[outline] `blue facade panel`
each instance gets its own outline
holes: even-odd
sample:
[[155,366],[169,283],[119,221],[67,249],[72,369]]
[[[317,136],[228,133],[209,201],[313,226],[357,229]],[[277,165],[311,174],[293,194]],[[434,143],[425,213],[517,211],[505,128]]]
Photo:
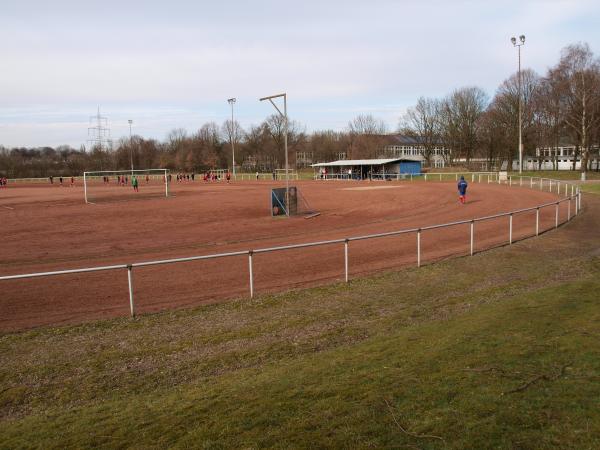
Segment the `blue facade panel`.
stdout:
[[400,173],[407,174],[417,174],[421,173],[421,163],[417,161],[400,161]]

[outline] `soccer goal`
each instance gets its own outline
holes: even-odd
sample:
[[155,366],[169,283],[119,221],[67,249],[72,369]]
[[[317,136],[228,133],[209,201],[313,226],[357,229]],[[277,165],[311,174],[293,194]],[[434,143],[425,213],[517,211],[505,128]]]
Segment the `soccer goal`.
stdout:
[[[284,169],[275,169],[276,179],[282,181],[286,180],[286,170]],[[288,176],[290,180],[299,180],[297,171],[292,169],[288,169]]]
[[271,214],[273,217],[278,216],[304,216],[304,218],[311,218],[320,215],[320,213],[311,207],[308,202],[297,187],[293,186],[289,186],[289,197],[286,193],[286,188],[275,188],[271,190]]
[[168,169],[145,169],[143,170],[103,171],[94,171],[84,172],[83,182],[85,203],[94,203],[102,201],[114,201],[143,198],[162,197],[169,197],[169,173]]

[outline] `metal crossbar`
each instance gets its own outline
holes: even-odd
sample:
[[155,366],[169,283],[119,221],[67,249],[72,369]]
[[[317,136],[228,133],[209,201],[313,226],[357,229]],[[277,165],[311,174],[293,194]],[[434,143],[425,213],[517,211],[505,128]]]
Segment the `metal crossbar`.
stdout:
[[[0,277],[0,281],[63,275],[114,270],[127,270],[128,276],[128,288],[131,317],[135,316],[132,273],[134,268],[222,258],[244,256],[248,256],[248,268],[250,297],[254,297],[253,255],[258,254],[304,248],[340,244],[344,244],[344,269],[345,281],[349,282],[349,246],[350,242],[416,233],[417,243],[417,266],[421,267],[422,257],[421,250],[422,232],[437,229],[469,224],[470,246],[470,255],[474,254],[475,241],[474,236],[474,227],[475,223],[509,216],[509,244],[513,244],[513,216],[519,214],[531,211],[536,211],[535,236],[539,236],[539,215],[541,209],[555,206],[555,228],[559,227],[559,205],[564,202],[568,203],[567,217],[563,224],[571,220],[571,201],[575,202],[574,217],[581,212],[581,191],[577,186],[568,184],[562,181],[539,178],[540,186],[545,180],[556,182],[556,193],[560,196],[560,183],[565,185],[564,191],[565,197],[554,202],[550,202],[535,206],[487,216],[439,224],[380,233],[328,240],[239,251],[224,253],[158,260],[133,263],[64,270],[4,276]],[[523,180],[529,178],[529,187],[533,188],[537,183],[533,177],[519,177],[519,186],[523,187]],[[508,178],[507,185],[513,186],[512,177]]]

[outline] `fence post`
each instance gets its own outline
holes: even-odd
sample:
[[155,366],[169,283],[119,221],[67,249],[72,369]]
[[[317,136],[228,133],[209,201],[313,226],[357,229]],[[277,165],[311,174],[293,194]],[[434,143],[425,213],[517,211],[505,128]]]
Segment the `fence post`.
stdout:
[[424,180],[427,181],[427,174],[424,175]]
[[540,190],[543,190],[543,178],[540,178]]
[[253,278],[253,262],[252,258],[253,254],[253,250],[249,250],[248,254],[249,258],[249,282],[250,294],[250,298],[253,298],[254,293]]
[[474,220],[472,220],[470,224],[470,256],[473,256],[474,252]]
[[533,188],[533,177],[530,177],[530,188]]
[[84,171],[84,177],[83,181],[84,187],[84,197],[86,205],[88,203],[87,192],[87,185],[86,174]]
[[348,283],[349,281],[349,265],[348,254],[349,240],[345,239],[344,245],[345,249],[345,282]]
[[440,173],[440,180],[438,181],[442,181],[442,173]]
[[559,218],[559,202],[557,202],[555,208],[555,228],[558,228]]
[[571,215],[571,198],[568,198],[568,205],[567,218],[567,222],[570,221]]
[[510,213],[509,218],[509,244],[512,245],[513,224],[513,213]]
[[581,201],[582,193],[580,189],[580,188],[577,189],[578,193],[577,195],[578,197],[578,209],[580,212],[581,208]]
[[539,234],[539,207],[537,207],[536,210],[536,236],[540,235]]
[[519,177],[520,183],[519,185],[522,186],[523,182],[523,177]]
[[128,281],[129,297],[130,309],[130,313],[132,318],[135,317],[134,303],[133,296],[132,274],[132,270],[133,268],[131,264],[129,264],[128,266],[127,264]]
[[420,267],[421,265],[421,229],[418,229],[417,232],[417,267]]
[[509,176],[509,187],[512,187],[512,176]]

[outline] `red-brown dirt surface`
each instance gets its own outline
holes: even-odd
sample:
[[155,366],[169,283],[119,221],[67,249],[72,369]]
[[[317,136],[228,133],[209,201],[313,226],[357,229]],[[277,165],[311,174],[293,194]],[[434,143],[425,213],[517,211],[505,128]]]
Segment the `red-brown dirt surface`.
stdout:
[[[207,183],[198,181],[171,185],[172,197],[135,199],[130,187],[92,187],[92,199],[102,190],[106,201],[88,205],[83,203],[83,186],[14,185],[0,191],[1,248],[0,275],[8,275],[117,264],[245,250],[355,236],[444,223],[484,216],[556,201],[557,194],[503,185],[470,183],[467,205],[459,204],[454,182],[387,182],[319,181],[292,182],[321,215],[314,218],[271,218],[269,209],[271,188],[283,184],[270,182]],[[80,322],[129,314],[129,304],[126,269],[113,271],[5,281],[0,281],[0,331],[12,331],[43,325]],[[248,296],[248,256],[226,258],[133,269],[135,309],[141,313]],[[344,275],[343,244],[254,255],[254,285],[256,294],[341,280]],[[350,277],[416,263],[416,234],[412,234],[354,242],[349,247]],[[422,232],[422,263],[469,253],[469,224]],[[478,251],[508,242],[508,217],[475,224],[475,246]],[[513,237],[516,241],[535,232],[535,212],[515,216]],[[541,211],[540,229],[545,230],[554,227],[555,211],[552,206]],[[151,191],[159,196],[161,186],[146,186],[142,182],[138,196],[143,197]],[[567,203],[560,206],[560,222],[567,219]]]

